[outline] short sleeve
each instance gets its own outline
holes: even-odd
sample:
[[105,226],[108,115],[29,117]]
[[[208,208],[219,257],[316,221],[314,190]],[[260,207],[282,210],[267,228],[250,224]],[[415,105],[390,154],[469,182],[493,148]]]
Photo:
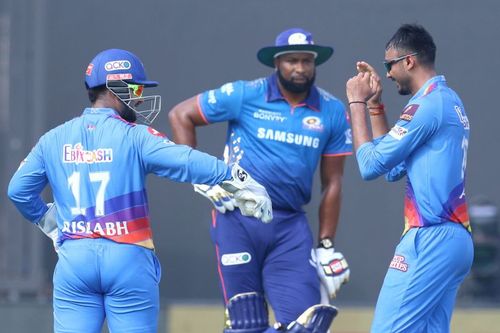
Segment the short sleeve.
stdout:
[[198,96],[198,102],[202,115],[208,123],[220,122],[224,121],[235,120],[239,118],[241,108],[244,94],[245,85],[243,81],[237,81],[224,84],[220,88],[204,92]]

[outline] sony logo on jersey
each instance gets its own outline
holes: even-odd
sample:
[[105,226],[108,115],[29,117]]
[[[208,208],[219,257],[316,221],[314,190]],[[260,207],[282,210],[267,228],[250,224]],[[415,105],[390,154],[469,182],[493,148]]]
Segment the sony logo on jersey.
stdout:
[[85,221],[64,221],[62,231],[63,233],[80,234],[98,234],[102,236],[118,236],[122,235],[129,234],[128,226],[127,225],[127,221],[105,222],[100,223],[96,223],[92,225],[93,223]]
[[253,113],[253,117],[257,119],[272,121],[280,122],[281,123],[283,122],[288,118],[284,116],[279,112],[276,112],[258,109],[257,111]]
[[63,145],[63,155],[62,157],[63,163],[73,163],[77,164],[84,163],[88,164],[99,163],[108,163],[113,161],[113,150],[110,148],[101,148],[94,150],[89,151],[84,149],[81,143],[78,143],[74,145],[68,144]]
[[263,128],[262,127],[257,129],[257,137],[260,139],[264,139],[276,141],[303,146],[315,148],[319,147],[320,140],[321,139],[305,135],[299,134],[283,131],[276,130]]

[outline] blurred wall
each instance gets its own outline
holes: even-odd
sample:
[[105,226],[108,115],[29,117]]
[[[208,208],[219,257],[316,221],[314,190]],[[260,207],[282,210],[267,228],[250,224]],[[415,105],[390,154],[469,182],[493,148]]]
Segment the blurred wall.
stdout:
[[[140,56],[151,79],[161,81],[156,91],[163,96],[163,110],[154,125],[157,130],[171,133],[167,120],[167,111],[178,102],[197,93],[233,80],[255,78],[269,74],[269,70],[255,59],[259,47],[273,45],[276,34],[289,27],[300,26],[313,32],[316,43],[335,46],[333,59],[318,68],[317,83],[345,101],[345,81],[355,73],[355,61],[363,59],[373,64],[381,74],[385,43],[402,23],[421,23],[432,33],[438,48],[437,68],[463,99],[472,127],[468,159],[467,190],[469,197],[481,194],[490,197],[496,204],[500,203],[499,183],[497,178],[500,162],[497,145],[500,141],[498,103],[494,95],[498,78],[500,46],[498,42],[500,2],[493,0],[474,2],[467,0],[422,0],[417,2],[386,0],[371,1],[229,0],[138,1],[118,0],[2,0],[0,14],[10,18],[10,67],[8,87],[10,100],[0,113],[10,119],[8,128],[1,127],[3,141],[1,169],[3,189],[20,161],[42,133],[68,119],[79,115],[88,103],[83,81],[84,70],[95,54],[106,48],[126,48]],[[403,182],[389,185],[382,180],[364,182],[360,179],[355,160],[352,156],[346,164],[341,224],[335,246],[345,254],[351,266],[351,281],[340,293],[337,303],[374,305],[379,288],[403,226]],[[219,299],[219,293],[214,254],[209,235],[209,204],[193,192],[191,186],[152,177],[148,181],[151,213],[157,251],[163,266],[161,291],[164,299]],[[225,124],[199,129],[199,149],[221,156],[225,131]],[[408,97],[398,96],[392,82],[383,79],[385,103],[391,123],[396,120]],[[3,224],[25,224],[2,195]],[[48,286],[55,259],[48,241],[44,239],[44,269]],[[307,211],[315,231],[320,190],[316,180],[315,192]]]

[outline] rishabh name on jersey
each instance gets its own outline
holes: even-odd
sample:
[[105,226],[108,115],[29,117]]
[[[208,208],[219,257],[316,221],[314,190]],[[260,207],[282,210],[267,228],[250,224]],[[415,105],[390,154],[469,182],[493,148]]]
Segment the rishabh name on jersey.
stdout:
[[267,189],[273,202],[273,208],[297,211],[302,211],[302,206],[310,200],[313,176],[321,156],[352,155],[352,141],[350,135],[350,129],[343,104],[337,99],[314,85],[309,95],[303,103],[292,106],[286,101],[279,90],[276,73],[267,78],[262,78],[252,81],[238,81],[224,84],[221,88],[208,91],[198,95],[199,112],[207,123],[229,121],[225,152],[225,160],[229,163],[238,162]]
[[89,207],[70,221],[63,221],[61,229],[61,241],[68,239],[93,238],[106,238],[121,243],[126,243],[133,244],[153,249],[154,247],[148,214],[145,189],[141,191],[133,192],[110,199],[105,202],[106,216],[96,216],[96,207]]
[[[449,221],[461,224],[470,232],[471,231],[465,192],[465,172],[470,125],[459,97],[447,85],[443,76],[437,76],[426,83],[410,101],[408,106],[404,109],[399,122],[402,126],[407,122],[410,133],[412,129],[410,124],[419,112],[431,113],[439,116],[438,128],[424,146],[418,149],[427,149],[424,153],[412,154],[407,162],[408,175],[405,198],[405,207],[404,211],[405,219],[405,234],[410,228],[426,226]],[[426,161],[423,165],[421,160],[416,156],[426,155]],[[438,110],[434,105],[442,105],[442,109]],[[426,164],[428,168],[432,168],[432,172],[422,166]],[[455,184],[452,189],[449,184]]]

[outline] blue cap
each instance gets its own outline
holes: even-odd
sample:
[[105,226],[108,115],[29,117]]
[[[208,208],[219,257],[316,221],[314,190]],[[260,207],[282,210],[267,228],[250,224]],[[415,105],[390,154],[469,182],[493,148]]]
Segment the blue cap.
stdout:
[[128,51],[120,49],[109,49],[101,52],[95,56],[88,66],[85,73],[85,83],[88,88],[94,88],[98,86],[106,85],[106,80],[122,80],[130,83],[143,85],[147,87],[153,87],[158,85],[158,82],[154,81],[147,81],[144,66],[138,57],[132,53]]
[[315,64],[319,65],[325,62],[330,58],[334,51],[332,47],[316,45],[310,32],[300,28],[292,28],[282,32],[276,37],[275,46],[264,47],[257,52],[257,57],[260,62],[270,67],[274,67],[274,59],[282,54],[297,52],[308,52],[315,55]]

